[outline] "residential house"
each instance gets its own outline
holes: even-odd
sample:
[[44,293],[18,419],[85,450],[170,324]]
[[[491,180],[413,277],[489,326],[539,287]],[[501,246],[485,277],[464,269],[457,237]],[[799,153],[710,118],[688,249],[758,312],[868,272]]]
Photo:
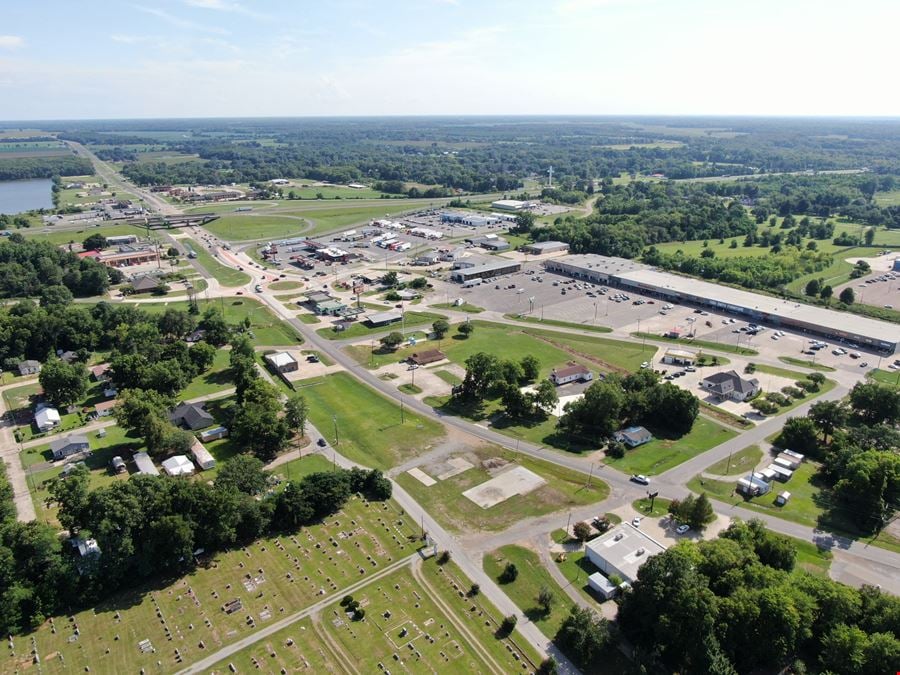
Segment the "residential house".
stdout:
[[42,365],[39,361],[29,359],[21,361],[17,367],[21,376],[37,374],[40,373]]
[[95,413],[98,417],[103,417],[111,415],[118,402],[115,400],[108,400],[97,403],[94,407]]
[[626,444],[630,449],[639,446],[653,440],[652,434],[645,428],[641,426],[632,426],[625,429],[617,431],[613,434],[613,438],[617,441]]
[[133,455],[133,460],[138,470],[138,474],[158,476],[159,472],[147,452],[138,452]]
[[93,380],[97,382],[107,382],[109,379],[109,372],[110,368],[109,364],[105,363],[94,366],[89,369]]
[[558,369],[554,368],[550,376],[551,380],[557,387],[568,383],[577,382],[587,382],[592,380],[593,376],[590,370],[586,367],[580,364],[571,363],[565,367]]
[[721,400],[729,399],[739,402],[746,401],[759,393],[760,389],[758,379],[742,379],[735,371],[731,370],[712,374],[701,381],[701,387]]
[[181,403],[173,409],[169,416],[170,421],[174,424],[193,431],[210,426],[214,423],[214,419],[211,414],[206,411],[203,403]]
[[61,418],[58,409],[40,404],[37,409],[34,416],[34,423],[39,432],[47,432],[60,426],[61,422]]
[[214,428],[202,431],[199,433],[199,437],[202,442],[208,442],[229,436],[229,429],[223,426],[219,426]]
[[72,455],[89,450],[90,446],[87,437],[83,435],[71,435],[64,438],[56,439],[50,443],[50,449],[54,460],[59,460]]

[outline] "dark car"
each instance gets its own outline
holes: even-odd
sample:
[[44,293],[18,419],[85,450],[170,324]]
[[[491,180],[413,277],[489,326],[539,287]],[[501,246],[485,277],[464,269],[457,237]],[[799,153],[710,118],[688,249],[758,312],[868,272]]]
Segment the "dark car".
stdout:
[[327,443],[325,439],[320,437],[317,442],[317,444],[321,447],[323,447],[327,446]]

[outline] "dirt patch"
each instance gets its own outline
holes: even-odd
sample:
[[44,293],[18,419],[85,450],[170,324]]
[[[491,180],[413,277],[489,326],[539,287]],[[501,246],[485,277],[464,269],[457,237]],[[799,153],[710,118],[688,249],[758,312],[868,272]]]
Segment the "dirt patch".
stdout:
[[464,491],[463,495],[483,508],[487,509],[506,500],[515,495],[523,495],[533,491],[546,484],[546,480],[537,474],[524,467],[516,466],[479,485]]

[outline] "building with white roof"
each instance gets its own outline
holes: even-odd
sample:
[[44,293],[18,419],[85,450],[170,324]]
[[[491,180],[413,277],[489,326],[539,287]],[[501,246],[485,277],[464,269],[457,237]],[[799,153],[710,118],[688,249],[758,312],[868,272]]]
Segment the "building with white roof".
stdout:
[[562,256],[543,263],[547,270],[590,281],[628,289],[674,302],[686,303],[740,316],[744,319],[797,330],[826,338],[858,343],[891,354],[895,352],[900,340],[900,330],[893,324],[803,303],[755,293],[663,271],[627,259],[588,254]]
[[61,418],[57,409],[49,406],[42,406],[35,412],[34,419],[35,425],[40,432],[45,432],[58,427],[61,423]]
[[184,455],[177,455],[164,460],[162,463],[163,470],[170,476],[175,476],[192,475],[195,470],[194,465],[188,457]]
[[651,557],[665,551],[667,548],[631,524],[622,523],[586,544],[586,553],[589,559],[605,576],[616,575],[623,581],[633,584],[637,576],[639,568]]

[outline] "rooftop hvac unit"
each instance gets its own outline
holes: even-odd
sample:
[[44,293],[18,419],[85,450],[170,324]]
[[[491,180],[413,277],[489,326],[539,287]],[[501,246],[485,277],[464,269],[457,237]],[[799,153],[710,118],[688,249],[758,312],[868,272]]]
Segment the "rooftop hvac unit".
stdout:
[[624,536],[624,534],[620,532],[616,534],[614,538],[614,541],[618,541],[622,539]]
[[636,555],[639,556],[643,555],[646,552],[644,548],[640,548],[636,551]]

